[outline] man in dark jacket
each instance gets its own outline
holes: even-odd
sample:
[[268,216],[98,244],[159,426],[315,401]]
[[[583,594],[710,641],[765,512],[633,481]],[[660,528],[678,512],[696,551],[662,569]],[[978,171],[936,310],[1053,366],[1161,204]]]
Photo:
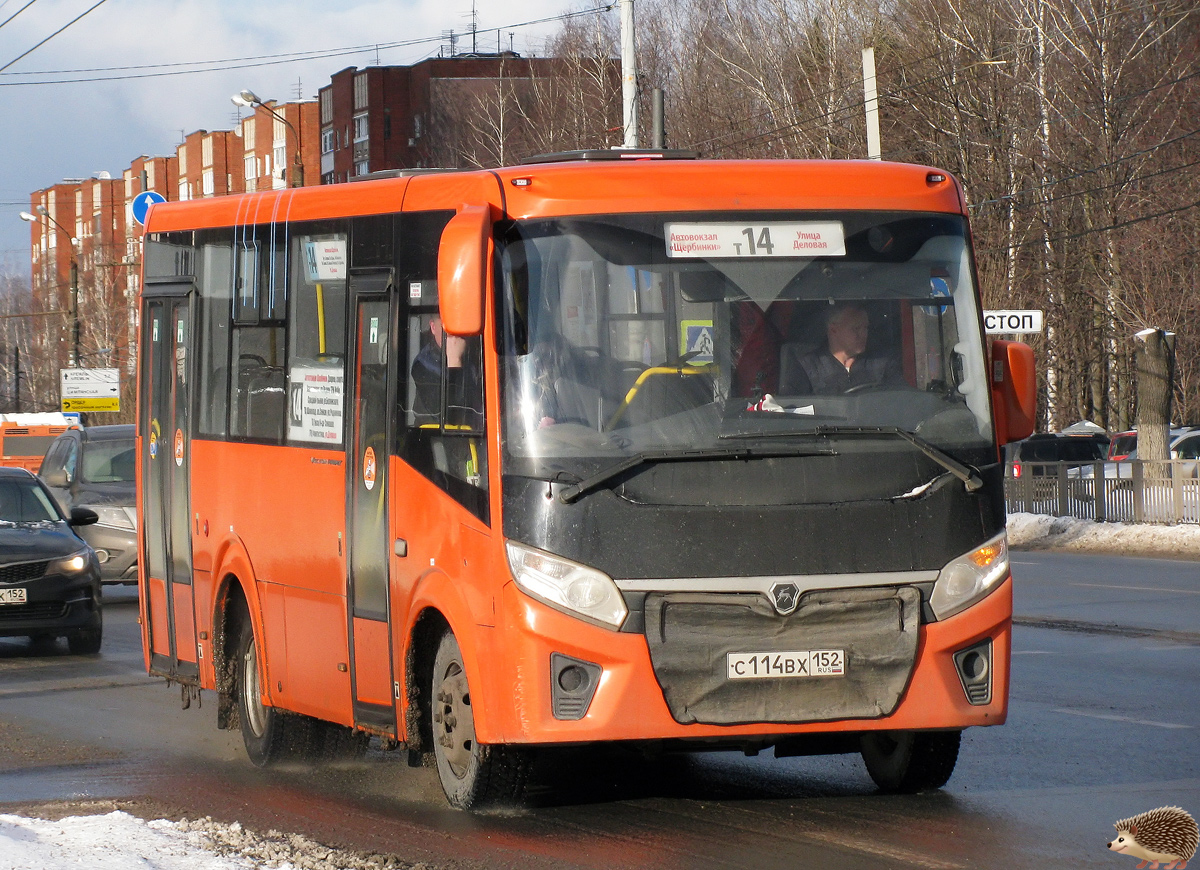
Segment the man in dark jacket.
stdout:
[[907,385],[897,359],[865,355],[869,332],[869,318],[865,309],[853,303],[842,303],[830,310],[826,323],[826,345],[792,360],[784,367],[788,379],[780,385],[780,393],[786,395],[835,395],[862,387],[901,387]]

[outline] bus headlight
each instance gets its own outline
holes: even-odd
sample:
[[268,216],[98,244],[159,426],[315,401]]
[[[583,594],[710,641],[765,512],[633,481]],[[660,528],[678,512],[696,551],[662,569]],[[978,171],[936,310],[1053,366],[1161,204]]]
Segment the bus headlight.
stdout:
[[603,572],[519,543],[507,541],[507,551],[511,572],[518,587],[526,593],[555,608],[608,627],[619,628],[627,616],[627,609],[620,591],[613,580]]
[[940,621],[960,612],[984,597],[1007,575],[1009,567],[1006,533],[1002,533],[977,549],[953,560],[940,570],[929,604]]

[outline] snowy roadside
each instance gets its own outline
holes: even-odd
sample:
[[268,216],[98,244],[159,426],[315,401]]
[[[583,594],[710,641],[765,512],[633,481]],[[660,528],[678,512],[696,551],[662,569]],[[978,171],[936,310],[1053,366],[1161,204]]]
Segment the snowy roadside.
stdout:
[[299,835],[269,831],[262,835],[244,829],[239,823],[221,824],[208,818],[175,822],[166,820],[144,821],[121,810],[101,815],[71,816],[52,821],[0,813],[0,870],[66,870],[85,866],[90,870],[318,870],[427,870],[427,865],[400,861],[394,857],[329,848]]
[[1008,537],[1011,548],[1025,550],[1047,550],[1187,560],[1200,560],[1200,525],[1172,525],[1101,523],[1073,518],[1024,513],[1009,513],[1008,518]]

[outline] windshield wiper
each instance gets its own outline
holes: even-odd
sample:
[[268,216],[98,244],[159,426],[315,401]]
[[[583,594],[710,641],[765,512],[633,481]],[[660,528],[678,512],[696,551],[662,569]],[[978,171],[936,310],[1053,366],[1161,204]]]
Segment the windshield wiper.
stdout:
[[810,430],[739,433],[719,436],[723,438],[757,438],[843,436],[866,437],[897,437],[909,443],[963,482],[967,492],[975,492],[982,488],[983,482],[977,470],[960,462],[939,448],[909,431],[898,427],[832,426],[818,426]]
[[680,462],[716,459],[754,459],[788,457],[836,456],[838,452],[828,449],[814,449],[810,447],[775,445],[767,447],[755,447],[729,445],[705,448],[645,451],[634,454],[559,492],[559,499],[565,503],[572,503],[580,497],[631,469],[648,462]]

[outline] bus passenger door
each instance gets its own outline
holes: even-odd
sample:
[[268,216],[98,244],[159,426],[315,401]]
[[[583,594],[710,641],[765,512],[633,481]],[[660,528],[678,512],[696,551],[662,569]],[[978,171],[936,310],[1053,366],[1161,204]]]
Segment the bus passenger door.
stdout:
[[190,282],[146,286],[147,302],[143,326],[143,388],[139,425],[145,444],[142,459],[142,515],[144,542],[145,586],[141,589],[143,618],[147,620],[152,672],[192,680],[199,676],[192,588],[192,554],[189,481],[190,447],[191,364],[189,351],[191,338]]
[[356,724],[395,734],[396,722],[389,614],[389,588],[390,540],[388,516],[389,438],[391,321],[388,273],[351,276],[355,321],[351,366],[351,408],[347,475],[348,604],[353,706]]

